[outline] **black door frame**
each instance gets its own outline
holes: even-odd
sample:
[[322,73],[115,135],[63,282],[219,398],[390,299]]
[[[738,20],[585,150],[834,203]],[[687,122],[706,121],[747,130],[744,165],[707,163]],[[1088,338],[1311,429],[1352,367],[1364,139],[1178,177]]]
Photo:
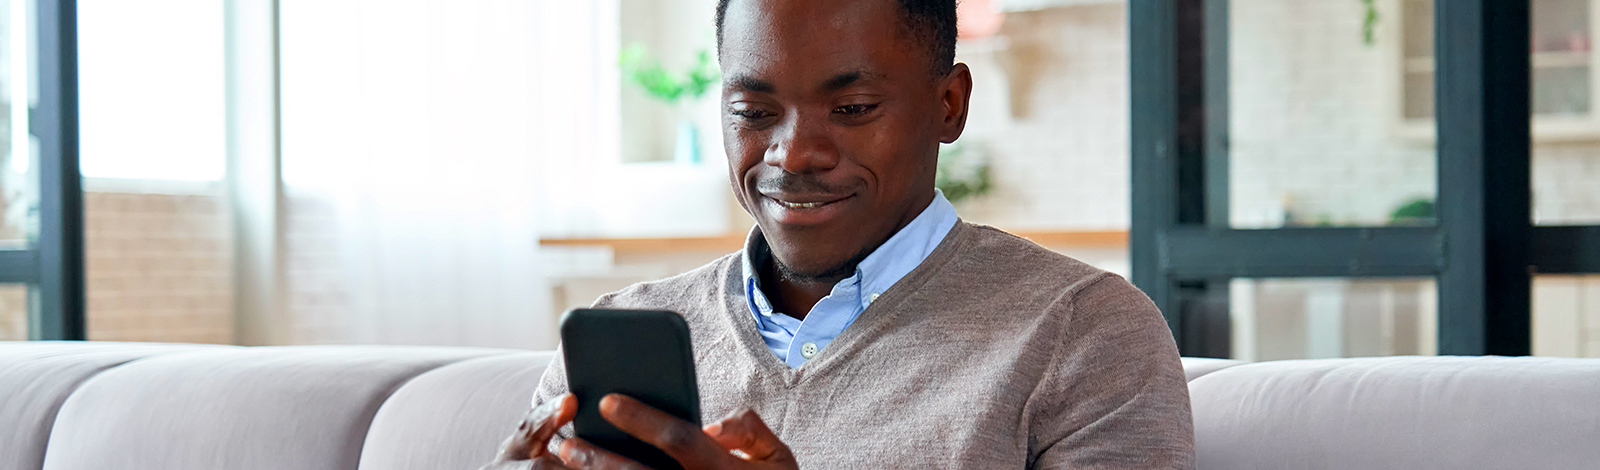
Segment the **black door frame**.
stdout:
[[1530,219],[1529,0],[1455,0],[1435,2],[1437,135],[1437,226],[1425,227],[1295,228],[1238,231],[1229,227],[1227,166],[1228,88],[1228,0],[1128,0],[1131,61],[1132,224],[1130,242],[1133,281],[1161,307],[1185,355],[1227,357],[1228,279],[1247,277],[1436,277],[1439,297],[1439,355],[1526,355],[1531,353],[1531,281],[1533,273],[1568,274],[1600,272],[1600,227],[1534,227]]
[[83,195],[79,167],[77,20],[75,0],[37,0],[35,37],[38,61],[38,103],[30,112],[31,133],[39,140],[39,228],[37,241],[28,249],[0,250],[0,283],[20,283],[29,285],[29,338],[37,340],[86,340],[85,306]]

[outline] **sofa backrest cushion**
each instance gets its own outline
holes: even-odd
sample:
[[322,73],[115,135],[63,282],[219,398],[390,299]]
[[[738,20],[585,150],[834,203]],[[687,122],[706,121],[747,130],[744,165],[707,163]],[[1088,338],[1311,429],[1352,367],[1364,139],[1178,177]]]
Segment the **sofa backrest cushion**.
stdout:
[[1263,362],[1227,368],[1190,381],[1195,424],[1197,464],[1199,470],[1284,469],[1459,469],[1594,468],[1600,464],[1600,360],[1520,357],[1394,357]]
[[361,455],[360,466],[361,470],[400,470],[473,469],[490,462],[503,439],[510,436],[528,410],[541,375],[553,356],[553,352],[528,352],[473,359],[438,368],[416,377],[397,390],[379,409],[368,432]]
[[124,343],[97,343],[39,341],[35,342],[0,342],[0,424],[0,465],[0,469],[37,469],[42,467],[50,432],[59,409],[68,396],[85,380],[107,369],[147,357],[178,352],[222,348],[218,346]]
[[51,433],[43,468],[49,470],[98,470],[110,468],[136,470],[355,470],[370,421],[386,398],[405,382],[429,370],[463,360],[508,353],[498,350],[363,346],[298,346],[229,349],[155,356],[109,369],[85,381],[61,406]]

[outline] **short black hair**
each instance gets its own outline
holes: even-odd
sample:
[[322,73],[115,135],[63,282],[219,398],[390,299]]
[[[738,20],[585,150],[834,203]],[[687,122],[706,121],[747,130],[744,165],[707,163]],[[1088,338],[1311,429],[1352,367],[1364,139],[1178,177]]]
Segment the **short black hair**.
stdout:
[[[900,7],[902,20],[907,29],[926,50],[932,63],[932,71],[939,76],[944,76],[953,69],[957,37],[957,0],[895,0]],[[724,18],[730,0],[719,0],[716,7],[715,20],[717,46],[720,54],[722,43]]]

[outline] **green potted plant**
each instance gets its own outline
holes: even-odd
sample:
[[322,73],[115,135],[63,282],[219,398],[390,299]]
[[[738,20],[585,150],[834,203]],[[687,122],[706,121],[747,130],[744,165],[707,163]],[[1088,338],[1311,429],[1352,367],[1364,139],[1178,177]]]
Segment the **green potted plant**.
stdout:
[[961,143],[940,146],[935,185],[953,205],[970,199],[988,194],[993,188],[990,166],[986,158],[977,152],[970,150]]
[[666,69],[659,61],[651,57],[644,45],[635,43],[622,50],[618,60],[624,79],[639,87],[646,95],[676,108],[679,120],[673,161],[683,164],[699,164],[702,160],[698,140],[698,130],[689,116],[688,106],[702,98],[720,78],[716,65],[712,60],[709,50],[701,49],[697,54],[695,63],[685,71],[675,73]]

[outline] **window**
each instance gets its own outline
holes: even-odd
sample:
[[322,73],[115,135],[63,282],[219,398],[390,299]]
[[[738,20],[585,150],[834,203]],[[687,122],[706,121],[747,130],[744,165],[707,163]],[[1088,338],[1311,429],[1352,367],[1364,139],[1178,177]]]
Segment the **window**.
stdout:
[[212,0],[159,0],[132,2],[116,0],[79,0],[79,69],[82,174],[92,181],[98,179],[177,181],[218,181],[223,178],[225,143],[223,35],[223,2]]
[[[1600,226],[1533,226],[1544,193],[1585,200],[1597,185],[1590,173],[1570,171],[1536,196],[1530,168],[1563,151],[1572,157],[1561,168],[1590,166],[1594,152],[1573,142],[1556,145],[1548,139],[1582,135],[1552,131],[1569,122],[1586,132],[1592,128],[1589,31],[1593,10],[1588,2],[1544,0],[1529,2],[1326,2],[1315,0],[1129,0],[1133,91],[1133,278],[1166,312],[1185,355],[1273,358],[1415,353],[1524,355],[1553,348],[1587,354],[1592,331],[1586,290],[1547,276],[1600,272]],[[1240,186],[1274,179],[1245,172],[1275,159],[1300,160],[1279,164],[1281,168],[1310,167],[1300,177],[1350,195],[1338,203],[1360,207],[1365,193],[1385,194],[1431,169],[1436,183],[1415,216],[1427,223],[1374,223],[1372,215],[1328,216],[1328,223],[1272,224],[1273,216],[1239,225]],[[1354,48],[1370,40],[1394,42],[1402,95],[1391,101],[1379,91],[1333,100],[1353,84],[1368,82],[1382,57]],[[1406,136],[1350,132],[1373,116],[1354,111],[1373,110],[1437,129],[1439,144],[1404,142]],[[1293,100],[1276,100],[1284,106],[1244,107],[1245,98],[1280,82]],[[1401,36],[1363,35],[1373,18],[1399,18],[1406,26]],[[1273,148],[1276,127],[1299,125],[1310,133],[1294,144]],[[1383,148],[1429,156],[1420,168],[1397,167]],[[1426,325],[1436,311],[1433,351],[1427,347],[1430,332],[1402,330]],[[1540,273],[1544,291],[1567,294],[1534,297],[1532,273]],[[1291,22],[1261,21],[1275,10],[1293,13]],[[1549,131],[1534,145],[1528,120]],[[1340,162],[1382,157],[1341,172]],[[1295,67],[1276,67],[1271,60],[1292,62],[1295,55],[1308,58]],[[1309,332],[1298,342],[1279,344],[1299,331]],[[1263,338],[1264,327],[1290,332]],[[1355,178],[1374,168],[1389,170]],[[1259,34],[1283,27],[1277,36]]]

